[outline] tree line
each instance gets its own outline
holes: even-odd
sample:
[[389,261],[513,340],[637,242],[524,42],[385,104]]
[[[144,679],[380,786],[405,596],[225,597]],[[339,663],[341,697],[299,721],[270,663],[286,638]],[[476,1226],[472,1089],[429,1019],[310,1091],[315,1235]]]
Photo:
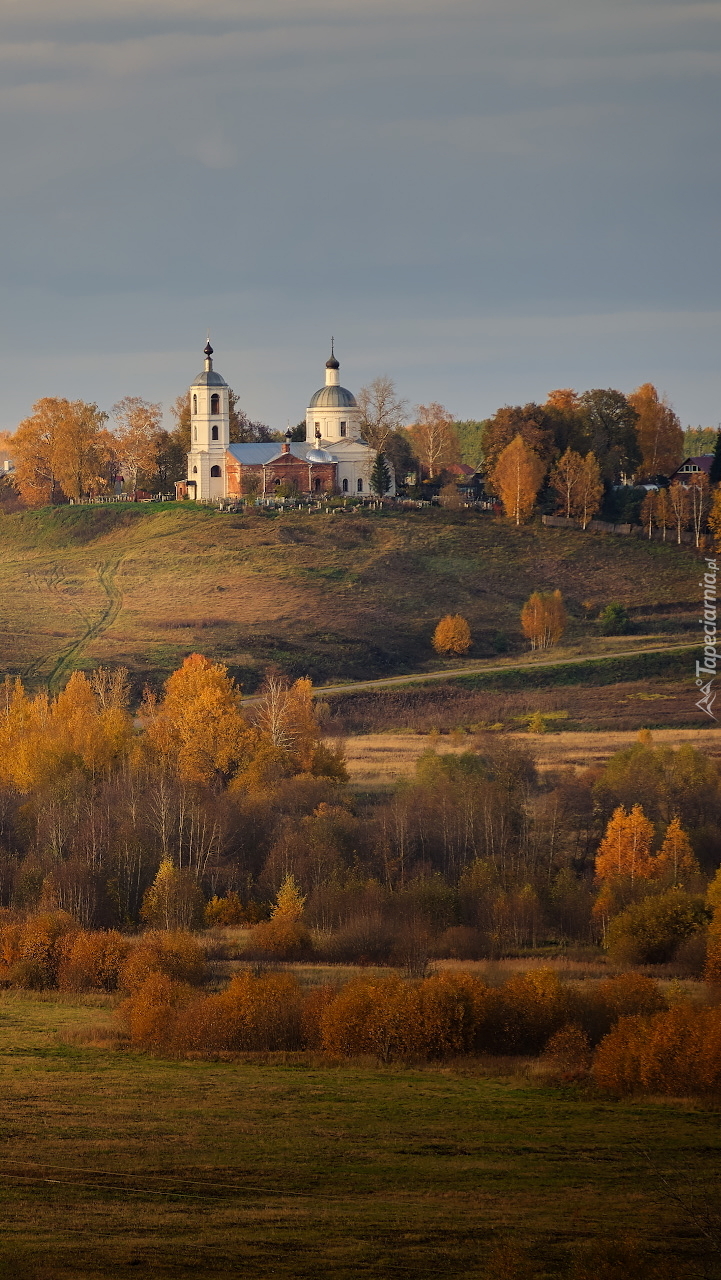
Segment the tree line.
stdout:
[[537,774],[531,750],[496,734],[480,734],[465,752],[444,755],[432,748],[420,757],[414,773],[381,798],[354,795],[348,788],[341,744],[323,739],[323,710],[306,679],[291,685],[271,675],[258,701],[246,710],[225,668],[194,654],[170,677],[160,697],[147,692],[132,716],[123,672],[75,673],[59,696],[29,695],[19,682],[6,681],[0,702],[0,904],[9,912],[65,911],[85,928],[195,928],[207,924],[243,924],[254,929],[252,944],[259,955],[313,954],[328,960],[389,960],[414,969],[430,956],[497,956],[548,945],[603,945],[623,963],[677,962],[698,973],[703,970],[721,859],[721,773],[719,763],[686,743],[676,750],[656,745],[648,735],[598,768],[576,774]]
[[[463,462],[483,471],[487,493],[501,501],[508,516],[520,523],[538,504],[587,524],[620,479],[669,477],[684,454],[684,437],[677,414],[651,384],[644,384],[628,396],[613,389],[587,391],[579,395],[567,388],[550,392],[545,402],[499,408],[490,419],[459,422],[437,401],[410,409],[390,378],[381,375],[359,391],[362,436],[379,456],[376,491],[387,489],[387,458],[400,484],[430,484],[452,506],[456,492],[454,465]],[[15,471],[3,484],[12,484],[27,504],[36,505],[112,492],[118,477],[122,477],[127,491],[168,492],[176,479],[184,478],[190,442],[190,398],[186,391],[170,407],[175,426],[164,429],[162,406],[131,395],[123,398],[107,414],[95,404],[50,397],[37,401],[31,414],[5,442],[14,457]],[[283,436],[244,414],[232,389],[230,393],[230,443],[281,440]],[[682,504],[674,512],[662,498],[658,514],[651,502],[644,514],[654,527],[672,528],[674,519],[686,528],[691,517]],[[292,432],[294,439],[305,439],[304,420]],[[699,428],[697,445],[710,447]]]

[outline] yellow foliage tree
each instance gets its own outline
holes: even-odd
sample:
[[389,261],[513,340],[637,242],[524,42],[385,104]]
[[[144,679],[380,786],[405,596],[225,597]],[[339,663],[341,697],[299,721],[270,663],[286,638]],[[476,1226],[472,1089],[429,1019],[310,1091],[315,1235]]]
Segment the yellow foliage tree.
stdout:
[[674,886],[683,882],[684,877],[696,876],[700,875],[700,868],[694,853],[688,836],[681,826],[680,819],[676,815],[669,824],[661,848],[653,863],[652,872],[655,878],[664,879]]
[[551,485],[558,495],[558,510],[569,520],[574,513],[577,505],[577,496],[584,465],[584,457],[569,447],[554,466],[551,472],[550,479]]
[[653,875],[654,863],[651,854],[651,844],[654,832],[653,824],[645,815],[641,806],[636,804],[628,814],[622,805],[617,808],[608,823],[596,857],[595,867],[596,877],[601,881],[628,878],[632,884],[637,879],[648,879]]
[[435,629],[432,640],[433,648],[440,654],[451,654],[458,655],[465,654],[471,648],[472,640],[469,624],[461,615],[446,615],[439,622]]
[[203,917],[203,899],[195,875],[187,869],[177,869],[169,859],[163,859],[152,885],[146,892],[141,910],[141,917],[153,927],[168,930],[188,929],[199,925]]
[[158,709],[147,701],[143,709],[148,720],[147,737],[150,746],[184,781],[208,785],[218,778],[226,780],[234,774],[248,752],[250,745],[249,728],[241,710],[241,691],[228,674],[226,665],[213,662],[199,654],[193,654],[167,679],[163,701]]
[[544,649],[556,644],[563,634],[567,621],[561,593],[558,589],[552,592],[534,592],[525,604],[521,612],[521,624],[523,632],[530,641],[532,649]]
[[583,465],[577,480],[572,513],[581,520],[582,526],[585,531],[589,522],[598,511],[600,506],[604,490],[600,467],[594,452],[590,452],[583,458]]
[[122,705],[103,706],[84,673],[75,672],[62,692],[52,701],[44,691],[33,698],[27,696],[20,681],[6,681],[0,701],[0,777],[25,793],[77,769],[92,775],[105,771],[124,757],[130,749],[133,736],[132,721]]
[[520,432],[501,452],[492,474],[492,482],[503,503],[505,515],[518,525],[530,516],[535,505],[536,498],[545,470],[545,465],[537,454],[525,444]]

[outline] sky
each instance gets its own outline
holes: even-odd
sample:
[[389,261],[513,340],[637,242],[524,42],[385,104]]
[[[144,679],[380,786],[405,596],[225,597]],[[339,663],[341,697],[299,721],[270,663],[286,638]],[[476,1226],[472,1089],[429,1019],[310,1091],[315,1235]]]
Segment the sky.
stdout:
[[197,374],[209,329],[216,363],[249,415],[279,429],[302,418],[335,336],[343,384],[355,390],[380,374],[391,375],[410,406],[439,400],[456,418],[485,418],[501,404],[541,400],[554,387],[631,389],[649,380],[670,398],[685,425],[721,422],[721,361],[719,113],[721,0],[203,0],[0,0],[0,373],[3,389],[0,428],[12,430],[42,395],[94,400],[105,410],[126,394],[169,404]]

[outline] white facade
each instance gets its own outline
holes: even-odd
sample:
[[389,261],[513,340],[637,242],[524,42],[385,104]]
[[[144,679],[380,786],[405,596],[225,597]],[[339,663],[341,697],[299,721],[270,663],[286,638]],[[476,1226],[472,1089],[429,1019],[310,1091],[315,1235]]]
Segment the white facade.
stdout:
[[[312,396],[306,415],[306,443],[292,446],[293,452],[303,456],[311,449],[325,449],[336,466],[336,485],[339,493],[357,497],[371,495],[371,477],[377,452],[361,439],[361,413],[351,392],[339,385],[339,364],[332,349],[330,360],[326,361],[325,384]],[[229,389],[224,379],[213,368],[213,348],[207,343],[204,368],[189,388],[191,436],[187,475],[188,496],[203,501],[211,501],[226,497],[228,492],[227,469],[230,427]],[[260,462],[269,463],[279,450],[279,445],[233,445],[233,456],[239,461],[254,465]],[[392,467],[388,462],[391,479],[388,495],[395,495],[395,480]]]
[[[351,392],[340,386],[339,365],[332,345],[331,355],[326,364],[325,385],[313,395],[306,413],[306,444],[326,448],[337,462],[337,489],[348,496],[367,496],[372,492],[370,480],[377,454],[361,437],[361,413]],[[395,479],[392,466],[388,463],[391,480],[388,495],[395,495]]]
[[190,401],[191,445],[188,460],[188,482],[192,496],[205,501],[224,497],[226,493],[226,454],[229,444],[230,409],[229,402],[229,389],[222,376],[213,370],[212,348],[209,343],[204,350],[205,360],[204,368],[189,389]]

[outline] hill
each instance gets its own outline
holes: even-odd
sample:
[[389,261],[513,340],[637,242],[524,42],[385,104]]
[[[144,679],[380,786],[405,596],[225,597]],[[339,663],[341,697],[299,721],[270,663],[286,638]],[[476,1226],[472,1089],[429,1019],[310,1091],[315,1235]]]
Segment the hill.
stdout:
[[276,664],[293,675],[310,674],[316,683],[364,678],[439,667],[428,640],[440,615],[457,611],[468,617],[474,637],[473,658],[526,650],[518,622],[519,609],[532,590],[561,588],[569,611],[568,643],[582,652],[599,633],[594,617],[605,603],[616,599],[629,607],[637,636],[696,640],[698,559],[692,549],[628,538],[586,535],[535,524],[519,528],[485,514],[429,509],[375,513],[225,514],[211,508],[169,504],[161,506],[64,507],[7,515],[0,522],[0,671],[22,676],[29,684],[59,686],[73,668],[109,664],[127,665],[138,682],[163,678],[189,653],[198,650],[229,665],[248,691],[255,689],[267,664]]

